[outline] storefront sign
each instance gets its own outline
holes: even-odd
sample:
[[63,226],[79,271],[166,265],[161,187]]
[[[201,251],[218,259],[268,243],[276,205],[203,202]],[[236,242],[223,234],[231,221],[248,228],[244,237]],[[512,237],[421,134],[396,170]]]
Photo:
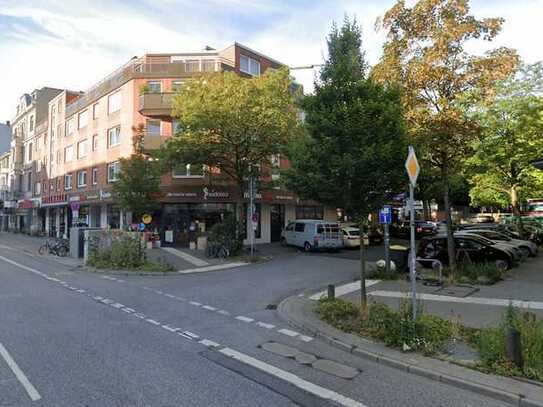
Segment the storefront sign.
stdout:
[[[77,212],[79,211],[80,205],[78,202],[72,202],[71,204],[70,202],[70,207],[72,211]],[[74,217],[76,216],[74,213]]]
[[87,201],[92,200],[97,200],[101,197],[100,196],[99,194],[87,194],[85,198],[86,198]]
[[206,186],[202,189],[203,193],[203,198],[204,200],[208,200],[210,198],[229,198],[230,194],[228,192],[220,191],[209,190]]
[[18,208],[21,209],[30,209],[34,206],[33,205],[32,201],[28,200],[25,199],[25,200],[19,202],[18,204]]
[[286,195],[276,195],[275,198],[277,200],[286,200],[290,201],[295,200],[295,198],[294,196]]
[[80,195],[72,195],[74,196],[70,196],[68,200],[70,202],[76,202],[80,201]]
[[111,192],[100,190],[100,199],[102,200],[106,199],[111,198]]
[[172,230],[168,230],[166,231],[165,232],[165,242],[169,243],[173,243],[173,232]]
[[168,197],[183,197],[187,198],[188,197],[193,198],[198,197],[198,194],[195,192],[170,192],[165,195]]
[[55,194],[57,195],[53,195],[47,196],[42,198],[42,205],[67,204],[67,196],[64,194]]
[[8,201],[4,201],[4,208],[6,209],[10,208],[12,209],[17,207],[17,202],[12,200]]
[[[262,194],[260,193],[256,193],[255,195],[254,193],[254,198],[259,200],[262,199]],[[247,199],[251,198],[250,197],[249,193],[247,192],[244,193],[244,198]]]

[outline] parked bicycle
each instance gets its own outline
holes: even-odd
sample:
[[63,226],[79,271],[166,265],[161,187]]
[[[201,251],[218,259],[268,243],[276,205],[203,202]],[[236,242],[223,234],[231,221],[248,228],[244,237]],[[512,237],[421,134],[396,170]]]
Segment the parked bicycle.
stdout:
[[49,254],[53,254],[60,257],[66,257],[69,251],[69,243],[67,239],[50,238],[45,241],[45,243],[39,248],[38,253],[41,255]]
[[214,258],[225,259],[229,257],[230,253],[227,247],[224,245],[220,243],[210,242],[209,241],[206,250],[206,256],[210,258]]

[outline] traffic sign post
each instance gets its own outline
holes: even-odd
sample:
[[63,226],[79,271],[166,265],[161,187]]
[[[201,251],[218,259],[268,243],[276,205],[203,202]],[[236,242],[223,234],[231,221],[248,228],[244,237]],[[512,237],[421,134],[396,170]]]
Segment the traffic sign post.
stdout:
[[391,273],[390,272],[390,246],[389,225],[392,220],[392,207],[389,205],[385,205],[379,212],[379,223],[384,225],[384,235],[385,257],[385,269],[387,274]]
[[416,184],[416,181],[420,171],[420,167],[413,147],[409,145],[409,150],[407,159],[405,163],[405,167],[410,180],[409,187],[410,196],[409,200],[410,218],[410,270],[412,297],[412,307],[413,319],[415,320],[417,316],[416,282],[416,261],[415,238],[415,224],[414,220],[415,216],[414,193],[414,188]]

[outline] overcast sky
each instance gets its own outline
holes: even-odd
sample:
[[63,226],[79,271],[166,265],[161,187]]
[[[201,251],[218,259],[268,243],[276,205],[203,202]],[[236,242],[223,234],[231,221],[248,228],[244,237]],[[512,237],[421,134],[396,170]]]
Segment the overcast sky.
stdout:
[[[133,56],[149,52],[168,52],[197,51],[208,45],[219,49],[237,41],[291,66],[321,63],[326,51],[325,39],[333,20],[341,22],[345,13],[356,16],[363,29],[363,47],[371,65],[379,59],[384,36],[374,30],[374,21],[393,5],[394,0],[256,0],[252,1],[236,0],[91,0],[0,0],[0,123],[12,119],[19,96],[36,88],[47,86],[77,90],[85,90]],[[506,19],[502,33],[492,46],[506,46],[516,48],[523,59],[528,62],[543,60],[543,0],[472,0],[472,12],[479,17],[501,16]],[[296,79],[310,91],[314,71],[295,71]],[[482,44],[473,44],[472,49],[478,52],[484,49]]]

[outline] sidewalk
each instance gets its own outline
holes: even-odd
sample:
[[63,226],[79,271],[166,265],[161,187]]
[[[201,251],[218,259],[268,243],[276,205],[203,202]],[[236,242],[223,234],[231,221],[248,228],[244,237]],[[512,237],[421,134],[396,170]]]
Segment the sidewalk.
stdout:
[[307,333],[320,338],[331,345],[359,357],[364,358],[420,376],[511,403],[518,406],[537,407],[543,407],[543,387],[514,379],[485,374],[458,365],[412,353],[404,353],[386,347],[382,344],[337,330],[319,319],[314,312],[316,302],[302,296],[294,296],[286,299],[279,304],[278,311],[290,324]]

